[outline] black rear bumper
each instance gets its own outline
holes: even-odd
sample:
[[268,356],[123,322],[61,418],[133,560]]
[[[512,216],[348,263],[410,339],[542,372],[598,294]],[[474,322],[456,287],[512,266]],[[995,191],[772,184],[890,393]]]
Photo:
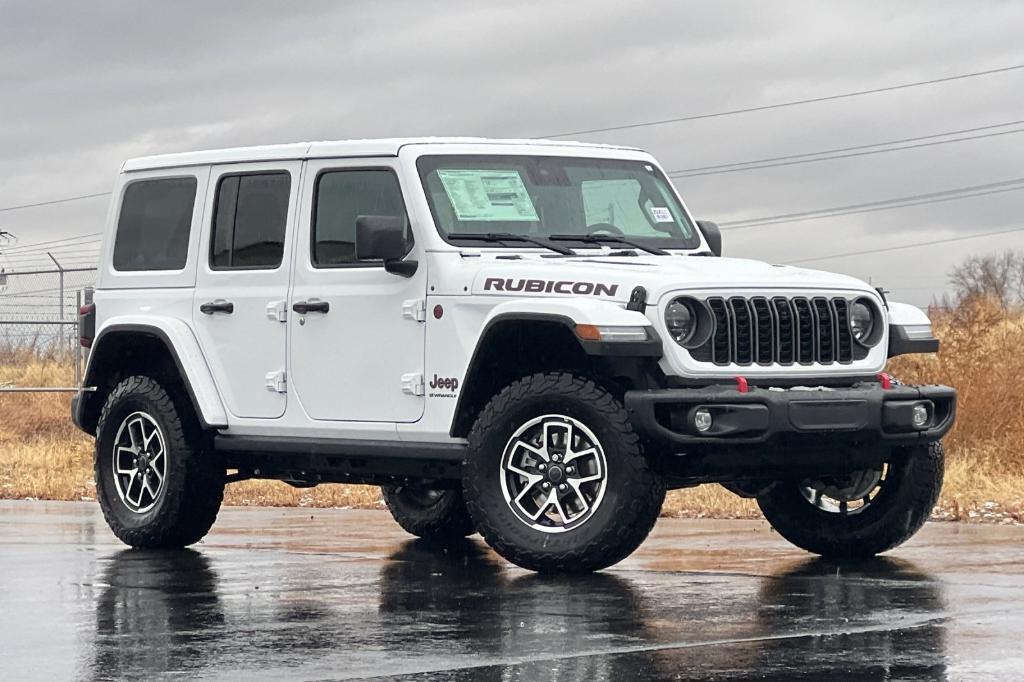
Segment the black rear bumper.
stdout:
[[[846,388],[827,389],[787,389],[750,387],[745,393],[733,386],[628,391],[625,395],[625,404],[634,428],[650,441],[678,450],[696,446],[702,450],[735,449],[739,446],[763,444],[783,440],[788,443],[834,441],[838,444],[877,442],[894,445],[933,442],[942,438],[951,428],[955,419],[956,393],[952,388],[938,385],[916,386],[895,385],[887,389],[875,382],[866,382]],[[914,406],[922,403],[929,410],[929,419],[923,427],[915,427],[912,421]],[[698,410],[706,410],[712,416],[712,426],[704,432],[697,429],[693,419]]]

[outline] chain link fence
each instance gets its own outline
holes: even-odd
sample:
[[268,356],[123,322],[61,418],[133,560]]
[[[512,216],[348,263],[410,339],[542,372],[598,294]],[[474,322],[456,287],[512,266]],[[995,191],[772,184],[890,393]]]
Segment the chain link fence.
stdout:
[[[94,285],[96,268],[68,268],[54,267],[53,269],[7,272],[0,270],[0,364],[23,363],[31,357],[72,364],[74,370],[75,386],[79,383],[81,377],[83,354],[78,342],[77,318],[86,288]],[[21,386],[0,383],[0,392],[43,390],[37,387]],[[45,390],[62,390],[74,387],[49,387]]]

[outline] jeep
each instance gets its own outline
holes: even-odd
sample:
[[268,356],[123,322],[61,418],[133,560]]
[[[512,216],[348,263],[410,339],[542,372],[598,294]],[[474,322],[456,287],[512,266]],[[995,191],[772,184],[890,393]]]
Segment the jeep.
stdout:
[[194,544],[212,528],[227,483],[272,478],[299,487],[338,483],[380,485],[386,506],[405,531],[440,541],[479,533],[494,550],[517,565],[540,572],[593,572],[625,559],[645,539],[659,515],[666,491],[714,482],[757,502],[769,524],[789,541],[813,553],[838,558],[866,557],[896,547],[922,527],[940,492],[944,468],[941,440],[955,421],[955,391],[945,386],[905,386],[883,372],[889,357],[938,351],[927,314],[849,276],[722,256],[721,233],[714,223],[694,220],[654,157],[634,148],[565,142],[431,138],[303,143],[155,156],[126,161],[117,178],[95,287],[80,312],[80,336],[90,358],[72,408],[75,425],[94,436],[97,500],[113,533],[131,547],[164,548]]

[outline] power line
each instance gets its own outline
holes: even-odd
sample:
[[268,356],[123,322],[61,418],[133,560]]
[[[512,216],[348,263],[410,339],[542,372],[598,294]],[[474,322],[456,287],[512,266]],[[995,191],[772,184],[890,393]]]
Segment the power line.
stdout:
[[834,254],[823,256],[787,261],[784,264],[795,264],[839,258],[875,254],[880,253],[956,242],[986,237],[1020,232],[1024,231],[1024,227],[1019,227],[1008,229],[981,233],[951,238],[914,243],[882,248]]
[[4,212],[45,206],[70,202],[98,197],[109,196],[112,192],[98,193],[68,197],[27,204],[4,207],[0,207],[0,212]]
[[[685,178],[795,165],[838,159],[855,157],[942,145],[1019,133],[1024,132],[1024,128],[1013,130],[994,132],[943,140],[939,140],[877,149],[821,156],[830,152],[824,151],[778,157],[756,161],[738,162],[700,168],[671,171],[667,175],[674,178]],[[847,149],[859,149],[898,144],[900,140],[856,147]],[[964,131],[953,131],[953,132],[916,138],[908,138],[908,140],[921,139],[957,134]],[[770,163],[760,163],[766,160]]]
[[1024,189],[1024,177],[1010,180],[907,196],[857,204],[824,208],[806,211],[725,222],[721,223],[722,230],[737,230],[766,225],[845,215],[894,208],[946,201]]
[[82,247],[71,250],[55,250],[43,252],[38,252],[7,254],[0,250],[0,259],[6,259],[13,262],[17,261],[32,260],[42,260],[50,262],[47,254],[51,254],[55,257],[62,258],[73,258],[90,255],[97,255],[100,250],[98,246],[86,245],[82,245]]
[[1012,187],[958,195],[916,201],[855,210],[826,213],[787,220],[770,221],[730,228],[722,228],[726,230],[736,230],[764,226],[789,223],[859,214],[869,213],[946,202],[1016,191],[1024,190],[1024,185],[1016,187]]
[[805,153],[781,156],[760,158],[751,160],[704,166],[668,171],[668,175],[724,168],[738,165],[755,164],[793,159],[822,154],[829,154],[866,149],[874,147],[905,143],[976,132],[1015,125],[1024,124],[1024,120],[1017,120],[1008,122],[930,134],[875,143],[828,149]]
[[54,256],[73,257],[87,253],[98,252],[101,248],[97,245],[101,242],[96,241],[77,245],[72,245],[66,248],[60,249],[46,249],[42,251],[20,252],[10,254],[0,250],[0,258],[6,257],[12,259],[25,259],[38,258],[47,259],[47,254],[53,254]]
[[102,232],[99,232],[62,238],[46,241],[26,244],[22,244],[3,249],[2,251],[7,253],[51,245],[83,239],[102,236]]
[[674,123],[769,110],[806,104],[843,99],[941,83],[1007,72],[1024,69],[1024,64],[999,68],[889,86],[824,96],[715,112],[697,114],[590,129],[571,131],[539,136],[545,138],[554,138],[656,126]]
[[[751,107],[648,121],[598,128],[565,132],[538,136],[542,138],[553,138],[646,127],[768,110],[820,102],[829,101],[898,90],[1002,73],[1024,69],[1024,64],[1020,64],[926,80],[851,92]],[[0,212],[4,212],[39,207],[100,197],[109,196],[112,192],[102,192],[5,207],[0,207]]]

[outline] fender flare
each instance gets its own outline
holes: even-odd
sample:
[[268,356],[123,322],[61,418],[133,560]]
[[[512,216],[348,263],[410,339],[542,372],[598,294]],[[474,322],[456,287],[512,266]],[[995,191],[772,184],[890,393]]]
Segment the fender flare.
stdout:
[[[194,333],[184,321],[171,318],[156,318],[144,316],[118,316],[109,320],[98,330],[83,377],[83,387],[95,385],[93,358],[98,356],[104,340],[116,334],[140,334],[154,337],[163,343],[174,362],[198,418],[204,428],[223,428],[228,426],[227,413],[213,379],[211,372]],[[81,417],[85,412],[86,402],[96,394],[89,392],[82,392],[74,407],[75,422],[81,425]]]
[[[476,380],[480,365],[479,360],[486,348],[492,331],[504,322],[534,322],[560,325],[568,329],[585,354],[591,356],[608,357],[658,359],[663,355],[662,342],[650,321],[643,313],[624,309],[618,304],[609,302],[567,299],[546,299],[533,298],[507,302],[494,307],[486,317],[476,338],[476,343],[463,376],[464,386],[468,389]],[[584,324],[598,326],[640,326],[646,328],[648,337],[646,341],[618,342],[606,342],[581,339],[576,333],[576,326]],[[458,433],[467,408],[467,396],[470,392],[465,389],[459,393],[450,428],[450,434]]]
[[916,328],[920,330],[926,327],[931,330],[931,322],[926,313],[918,307],[909,304],[894,302],[888,302],[888,319],[889,325],[888,358],[906,354],[925,353],[937,353],[941,343],[930,332],[925,332],[928,336],[923,336],[917,331],[912,332],[909,328]]
[[[587,355],[609,355],[629,357],[662,357],[662,344],[649,319],[641,312],[625,309],[619,304],[608,301],[565,298],[529,298],[505,302],[494,307],[485,318],[467,370],[466,379],[489,332],[500,323],[510,321],[554,322],[568,327]],[[576,325],[611,326],[630,326],[645,327],[649,339],[645,341],[623,342],[607,342],[582,339],[576,333]]]

